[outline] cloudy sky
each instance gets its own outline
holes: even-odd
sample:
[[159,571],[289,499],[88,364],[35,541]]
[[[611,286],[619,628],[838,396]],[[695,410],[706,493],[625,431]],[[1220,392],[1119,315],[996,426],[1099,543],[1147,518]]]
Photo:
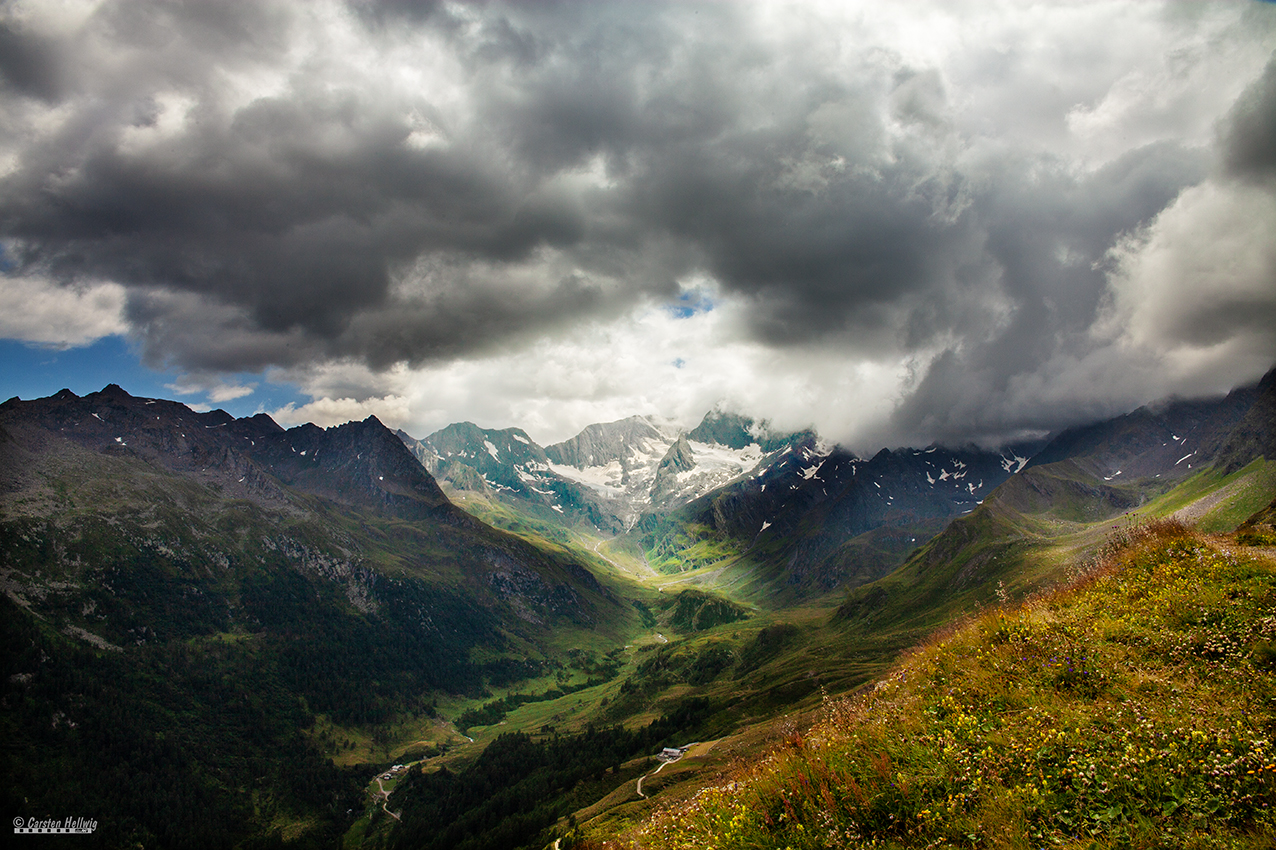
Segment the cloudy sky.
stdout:
[[714,404],[820,431],[853,447],[1004,439],[1124,411],[1162,396],[1211,394],[1257,378],[1276,362],[1276,6],[1261,3],[793,2],[534,2],[506,3],[34,0],[0,5],[0,396],[92,391],[113,380],[132,392],[328,425],[371,414],[420,437],[454,420],[525,428],[543,444],[566,438],[587,424],[643,412],[694,423]]

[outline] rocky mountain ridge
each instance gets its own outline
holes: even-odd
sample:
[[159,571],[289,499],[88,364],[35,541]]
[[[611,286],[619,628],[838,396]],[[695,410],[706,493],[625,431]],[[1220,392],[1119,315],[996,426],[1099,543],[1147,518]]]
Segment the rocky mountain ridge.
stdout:
[[478,492],[545,519],[569,523],[585,523],[605,534],[618,534],[634,526],[645,513],[668,511],[742,476],[754,474],[779,457],[785,447],[805,436],[801,434],[775,434],[746,417],[712,411],[697,428],[687,432],[652,417],[636,416],[614,422],[591,424],[571,439],[542,448],[520,429],[483,429],[468,422],[451,425],[419,440],[401,431],[397,435],[430,472],[457,490]]
[[[193,558],[227,564],[271,560],[280,551],[299,564],[343,563],[344,573],[391,564],[422,581],[459,589],[482,605],[510,606],[523,621],[543,624],[559,616],[590,619],[596,602],[607,594],[580,564],[553,563],[524,541],[489,527],[454,505],[399,439],[374,417],[325,429],[309,424],[286,430],[264,415],[236,419],[221,410],[200,414],[177,402],[132,397],[114,384],[82,398],[65,390],[49,398],[30,401],[11,399],[0,406],[0,521],[36,524],[44,535],[64,536],[72,524],[104,521],[118,527],[174,528],[139,538],[161,540],[165,533],[189,537],[192,529],[212,521],[189,545]],[[427,551],[405,554],[366,531],[374,523],[404,521],[437,540]],[[225,537],[214,528],[220,515],[232,530],[248,505],[256,513],[253,525],[299,528],[285,540],[277,534],[256,539]],[[79,491],[104,494],[87,502]],[[60,481],[61,490],[50,491],[49,481]],[[164,520],[147,520],[163,510]]]
[[374,417],[325,430],[308,424],[286,431],[265,414],[236,419],[220,409],[200,414],[175,401],[135,398],[113,384],[82,398],[66,389],[49,398],[26,402],[14,398],[0,405],[0,421],[9,431],[42,432],[69,440],[100,454],[138,460],[217,488],[225,495],[276,506],[289,502],[280,484],[352,506],[377,507],[405,517],[444,516],[463,521],[433,479],[402,450],[401,443]]
[[[623,534],[661,572],[680,572],[736,561],[746,570],[771,576],[765,582],[785,596],[816,594],[871,581],[892,570],[951,521],[972,512],[989,493],[1023,470],[1071,458],[1101,483],[1152,479],[1150,486],[1167,485],[1199,469],[1230,445],[1237,458],[1250,456],[1226,441],[1243,420],[1251,422],[1247,433],[1261,433],[1260,386],[1238,388],[1223,399],[1170,399],[1109,420],[1067,429],[1046,441],[1019,443],[994,452],[973,446],[883,449],[869,459],[821,442],[815,433],[778,434],[747,416],[715,410],[686,433],[641,416],[588,427],[569,441],[541,449],[524,433],[484,431],[468,426],[471,436],[460,444],[447,442],[456,425],[420,442],[436,449],[416,452],[432,470],[452,464],[439,478],[460,489],[476,489],[554,522],[585,521],[604,534]],[[518,452],[494,451],[500,440],[519,442]]]
[[972,599],[999,580],[1009,588],[1026,589],[1056,568],[1059,559],[1098,545],[1105,535],[1151,517],[1165,516],[1199,525],[1204,531],[1231,531],[1239,526],[1261,527],[1276,490],[1276,368],[1255,385],[1239,388],[1218,400],[1172,400],[1059,434],[1019,472],[989,494],[974,511],[949,523],[892,574],[852,591],[839,614],[870,629],[929,610],[932,622],[962,600]]
[[866,460],[840,448],[825,449],[810,438],[790,448],[759,474],[730,483],[663,515],[648,515],[631,533],[654,567],[664,572],[680,572],[725,563],[728,570],[762,576],[768,592],[788,599],[816,595],[877,578],[901,563],[906,555],[956,517],[973,510],[987,494],[1023,467],[1039,445],[1027,443],[992,453],[972,446],[958,451],[935,446],[924,449],[884,449]]

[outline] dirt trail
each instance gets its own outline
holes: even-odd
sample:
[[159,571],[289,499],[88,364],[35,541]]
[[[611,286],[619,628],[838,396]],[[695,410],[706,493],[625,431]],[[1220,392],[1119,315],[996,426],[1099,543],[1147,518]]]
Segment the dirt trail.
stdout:
[[1228,485],[1204,496],[1172,514],[1172,518],[1178,519],[1186,523],[1193,523],[1208,513],[1221,502],[1229,498],[1255,483],[1251,474],[1232,482]]

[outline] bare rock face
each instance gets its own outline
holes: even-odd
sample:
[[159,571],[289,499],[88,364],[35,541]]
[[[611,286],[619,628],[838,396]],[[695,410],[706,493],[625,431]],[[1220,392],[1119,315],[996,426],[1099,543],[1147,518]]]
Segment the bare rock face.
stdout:
[[1242,418],[1220,443],[1215,453],[1218,464],[1223,471],[1230,472],[1240,469],[1257,457],[1264,457],[1269,460],[1276,459],[1276,367],[1266,374],[1255,389],[1256,397]]
[[556,463],[581,468],[604,466],[612,462],[627,466],[646,445],[668,442],[668,436],[656,427],[652,421],[643,417],[636,416],[610,423],[590,425],[569,440],[546,447],[546,455]]
[[686,434],[679,436],[663,457],[657,469],[651,493],[651,503],[656,506],[661,506],[676,498],[682,490],[682,481],[696,468],[696,460]]

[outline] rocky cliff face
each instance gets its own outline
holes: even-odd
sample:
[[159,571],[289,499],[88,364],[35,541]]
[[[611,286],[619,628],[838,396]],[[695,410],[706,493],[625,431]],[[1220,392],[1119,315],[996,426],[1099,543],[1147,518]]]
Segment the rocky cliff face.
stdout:
[[664,455],[657,468],[651,492],[651,501],[654,506],[662,506],[677,498],[682,489],[682,483],[695,468],[697,464],[690,444],[685,434],[680,434]]
[[[1256,396],[1243,415],[1224,439],[1220,440],[1213,454],[1221,469],[1231,472],[1241,468],[1257,457],[1263,457],[1270,461],[1276,460],[1276,368],[1267,373],[1254,390]],[[1237,394],[1233,393],[1228,400]]]
[[569,440],[546,447],[546,454],[554,463],[578,468],[601,467],[616,462],[625,470],[632,465],[636,456],[650,453],[653,446],[668,443],[673,434],[658,428],[650,418],[636,416],[614,422],[590,425]]

